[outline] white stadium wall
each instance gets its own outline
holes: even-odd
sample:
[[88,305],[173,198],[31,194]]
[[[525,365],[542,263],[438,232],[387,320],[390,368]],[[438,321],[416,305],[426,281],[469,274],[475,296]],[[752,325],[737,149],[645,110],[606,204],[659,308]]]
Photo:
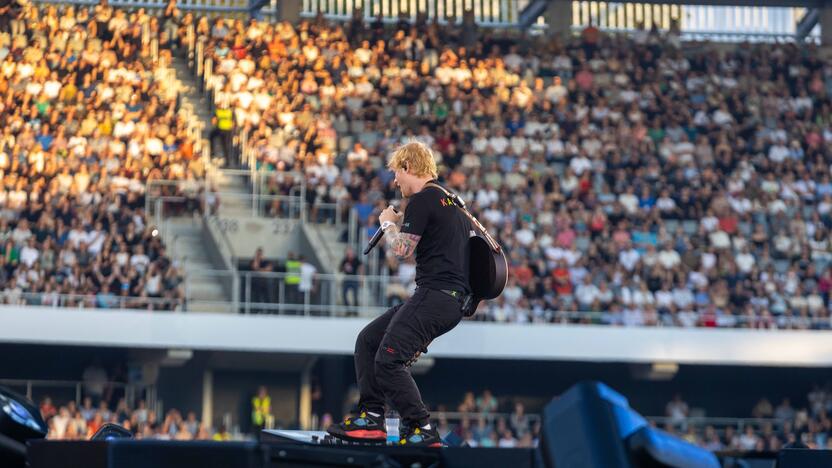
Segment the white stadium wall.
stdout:
[[[430,355],[436,357],[622,362],[797,366],[832,367],[832,333],[814,331],[653,328],[630,328],[599,326],[502,324],[465,322],[450,333],[440,338],[431,346]],[[176,348],[314,354],[353,354],[354,338],[368,319],[224,315],[191,313],[185,314],[151,312],[1,306],[0,311],[0,342],[57,345],[109,346],[143,348]]]

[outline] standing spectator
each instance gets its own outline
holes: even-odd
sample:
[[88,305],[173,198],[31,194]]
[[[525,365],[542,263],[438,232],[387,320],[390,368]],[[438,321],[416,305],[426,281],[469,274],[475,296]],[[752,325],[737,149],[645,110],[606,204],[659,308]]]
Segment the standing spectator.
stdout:
[[792,421],[795,417],[795,411],[792,407],[789,398],[784,398],[781,403],[775,410],[774,417],[782,422],[788,421]]
[[525,412],[525,406],[520,402],[516,402],[514,411],[510,417],[511,428],[517,436],[522,438],[530,429],[530,421],[529,417]]
[[689,410],[687,403],[682,398],[680,394],[676,393],[671,401],[666,406],[666,416],[670,419],[670,423],[677,429],[684,430]]
[[313,294],[315,287],[315,275],[317,274],[317,270],[315,266],[306,260],[304,255],[299,255],[300,267],[300,281],[298,287],[300,293],[302,297],[301,299],[304,304],[313,302],[311,295]]
[[[362,263],[356,256],[352,247],[347,247],[345,251],[345,256],[342,260],[339,266],[339,272],[345,275],[342,281],[342,301],[345,306],[354,307],[358,307],[358,286],[359,282],[357,276],[363,274],[363,267]],[[352,301],[350,301],[350,293],[351,291]]]
[[94,401],[99,401],[103,395],[108,378],[105,370],[101,365],[100,359],[96,357],[90,365],[83,371],[82,378],[84,385],[85,394]]
[[476,398],[476,403],[477,411],[481,413],[486,414],[493,413],[497,411],[498,405],[497,399],[494,397],[489,389],[485,389],[480,397]]
[[265,386],[260,386],[258,389],[257,394],[251,398],[252,411],[251,422],[253,427],[258,430],[265,428],[267,419],[271,414],[271,399]]
[[773,409],[771,404],[767,398],[763,397],[757,403],[752,410],[751,415],[755,418],[761,419],[766,418],[771,418],[773,414]]
[[471,413],[477,411],[475,393],[470,391],[465,393],[463,400],[459,405],[457,411],[461,413]]

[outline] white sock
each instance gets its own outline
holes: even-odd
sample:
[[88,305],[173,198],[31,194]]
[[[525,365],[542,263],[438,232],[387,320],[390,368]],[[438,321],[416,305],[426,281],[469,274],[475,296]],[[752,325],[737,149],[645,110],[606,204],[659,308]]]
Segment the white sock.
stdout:
[[374,417],[378,417],[381,415],[373,412],[370,412],[368,411],[367,413],[372,416]]
[[422,429],[429,430],[431,429],[431,426],[429,422],[428,424],[427,424],[423,426],[422,425]]

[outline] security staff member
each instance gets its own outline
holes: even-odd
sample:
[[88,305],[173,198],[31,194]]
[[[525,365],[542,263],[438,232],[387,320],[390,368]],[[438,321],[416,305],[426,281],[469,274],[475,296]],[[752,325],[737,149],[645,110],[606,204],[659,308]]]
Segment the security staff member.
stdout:
[[257,395],[253,396],[251,401],[252,409],[252,423],[254,427],[261,429],[265,427],[267,418],[271,413],[271,400],[268,394],[265,386],[259,386]]
[[215,115],[212,120],[214,127],[209,137],[210,142],[213,148],[215,139],[218,137],[223,148],[223,155],[227,163],[232,166],[237,164],[236,158],[232,155],[233,149],[233,132],[234,122],[232,109],[227,107],[218,107],[215,111]]
[[286,296],[284,299],[284,303],[295,304],[302,303],[299,292],[299,286],[301,278],[300,274],[302,262],[298,261],[295,257],[294,253],[290,252],[288,255],[285,265],[286,269],[286,277],[285,281],[286,289]]
[[397,213],[392,207],[386,208],[379,217],[388,249],[401,259],[416,254],[416,291],[406,302],[391,308],[370,323],[359,333],[355,348],[355,366],[360,395],[359,414],[331,427],[328,431],[336,437],[351,440],[385,440],[384,415],[385,399],[401,414],[403,425],[402,445],[441,446],[441,440],[435,427],[430,424],[428,412],[408,368],[409,364],[436,338],[454,328],[462,319],[461,300],[468,292],[466,249],[471,222],[438,187],[431,186],[437,176],[436,164],[429,148],[417,141],[403,145],[395,151],[387,167],[395,172],[395,182],[408,202],[404,214]]

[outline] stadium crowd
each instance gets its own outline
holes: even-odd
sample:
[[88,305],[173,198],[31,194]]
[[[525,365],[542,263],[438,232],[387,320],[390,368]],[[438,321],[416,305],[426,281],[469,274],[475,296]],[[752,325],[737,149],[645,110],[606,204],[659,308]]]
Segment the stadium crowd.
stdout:
[[[460,194],[511,255],[511,280],[502,297],[483,306],[479,319],[518,322],[576,322],[621,325],[780,328],[829,328],[832,191],[828,145],[830,138],[832,70],[813,45],[765,44],[721,49],[706,43],[685,44],[652,30],[626,37],[591,34],[564,40],[509,37],[507,32],[481,32],[478,42],[462,45],[458,28],[445,29],[433,23],[385,27],[382,23],[333,25],[320,20],[293,24],[200,18],[195,27],[214,66],[207,86],[217,109],[231,109],[237,133],[247,136],[243,159],[275,174],[267,188],[269,194],[286,195],[296,182],[285,171],[303,172],[310,202],[338,202],[355,208],[364,229],[376,230],[376,214],[396,196],[384,158],[395,145],[414,138],[434,149],[442,180]],[[413,269],[389,257],[386,267],[405,289],[412,281]]]
[[156,412],[149,409],[141,399],[135,408],[129,408],[124,398],[119,399],[115,408],[110,408],[107,402],[102,400],[96,407],[91,397],[86,397],[79,406],[74,400],[56,407],[50,397],[45,397],[40,403],[40,411],[49,428],[48,438],[56,440],[87,440],[106,423],[118,424],[132,433],[135,438],[144,439],[173,440],[230,440],[230,435],[224,427],[214,430],[200,422],[193,411],[184,416],[176,409],[168,410],[163,420],[159,419]]
[[[778,451],[785,445],[799,442],[811,448],[832,449],[832,420],[828,415],[832,410],[832,388],[815,386],[799,406],[793,407],[788,398],[784,398],[776,407],[766,398],[760,399],[750,410],[742,422],[713,425],[706,419],[691,417],[689,405],[678,394],[667,404],[664,418],[650,421],[652,424],[712,451],[732,450],[749,451]],[[111,409],[106,400],[99,400],[98,405],[88,396],[79,405],[73,400],[57,407],[49,396],[41,399],[40,410],[49,427],[49,439],[79,440],[90,438],[104,423],[116,423],[128,429],[135,437],[168,440],[230,440],[231,436],[224,426],[214,429],[209,425],[201,423],[193,410],[184,415],[177,409],[168,410],[163,418],[147,407],[142,399],[135,408],[129,408],[124,398],[119,398],[115,407]],[[495,396],[487,389],[478,395],[468,391],[456,407],[438,405],[433,412],[443,437],[452,434],[472,446],[493,447],[533,447],[538,444],[540,433],[540,417],[536,414],[529,414],[522,402],[509,398]],[[321,416],[319,427],[326,428],[332,421],[331,414]],[[294,416],[288,415],[284,420],[291,420]]]
[[164,245],[145,214],[145,182],[156,179],[192,179],[202,172],[186,119],[179,111],[177,82],[170,79],[169,54],[163,49],[158,60],[154,56],[149,38],[159,33],[159,19],[140,9],[132,11],[114,9],[104,2],[92,8],[27,5],[7,31],[0,31],[0,183],[0,302],[8,304],[63,305],[94,307],[145,307],[153,309],[172,309],[181,306],[181,273],[168,256]]
[[832,449],[832,420],[828,417],[832,409],[832,392],[828,385],[826,387],[816,386],[807,394],[805,406],[794,408],[788,398],[784,398],[775,408],[767,398],[761,398],[753,407],[747,416],[753,419],[737,426],[731,425],[719,428],[709,424],[704,426],[689,416],[688,404],[678,395],[666,405],[666,422],[662,428],[692,443],[698,444],[712,451],[728,450],[749,451],[778,451],[785,446],[797,447],[802,446],[814,449]]
[[[783,398],[776,407],[766,398],[762,398],[740,418],[712,418],[701,409],[695,411],[677,394],[666,406],[664,416],[652,416],[647,420],[651,424],[711,451],[778,451],[789,443],[793,446],[803,445],[813,449],[832,449],[832,420],[828,416],[832,411],[832,386],[816,386],[807,394],[806,401],[794,408],[788,398]],[[521,399],[494,395],[488,388],[478,395],[472,391],[466,392],[458,406],[437,405],[431,413],[437,421],[440,434],[445,438],[451,434],[473,447],[534,447],[539,443],[541,419],[539,414],[529,413]],[[333,421],[331,415],[324,414],[318,427],[325,428]]]
[[[0,136],[0,207],[0,290],[5,303],[20,303],[32,292],[46,293],[28,301],[54,303],[58,294],[76,293],[75,300],[108,308],[122,295],[141,304],[181,299],[180,276],[143,211],[145,182],[154,178],[193,180],[202,169],[177,104],[177,89],[166,80],[166,47],[183,45],[192,26],[213,64],[207,87],[217,110],[231,110],[233,128],[247,141],[241,161],[275,173],[263,190],[285,196],[297,182],[285,173],[298,170],[307,179],[309,201],[341,203],[356,210],[364,230],[374,231],[379,210],[395,197],[391,174],[384,169],[384,156],[399,143],[415,138],[434,148],[443,182],[458,191],[511,255],[511,280],[502,297],[483,306],[478,319],[519,322],[574,322],[643,325],[778,328],[829,328],[832,189],[829,154],[832,72],[812,45],[769,45],[718,49],[706,43],[686,44],[647,30],[629,37],[592,34],[560,40],[512,37],[510,32],[481,32],[477,42],[463,44],[460,29],[428,24],[331,24],[319,19],[296,25],[183,15],[172,1],[161,16],[114,9],[103,3],[92,8],[27,7],[14,35],[0,35],[0,114],[6,123]],[[412,285],[413,265],[389,257],[384,265],[404,295]],[[161,37],[161,60],[153,61],[149,37]]]

